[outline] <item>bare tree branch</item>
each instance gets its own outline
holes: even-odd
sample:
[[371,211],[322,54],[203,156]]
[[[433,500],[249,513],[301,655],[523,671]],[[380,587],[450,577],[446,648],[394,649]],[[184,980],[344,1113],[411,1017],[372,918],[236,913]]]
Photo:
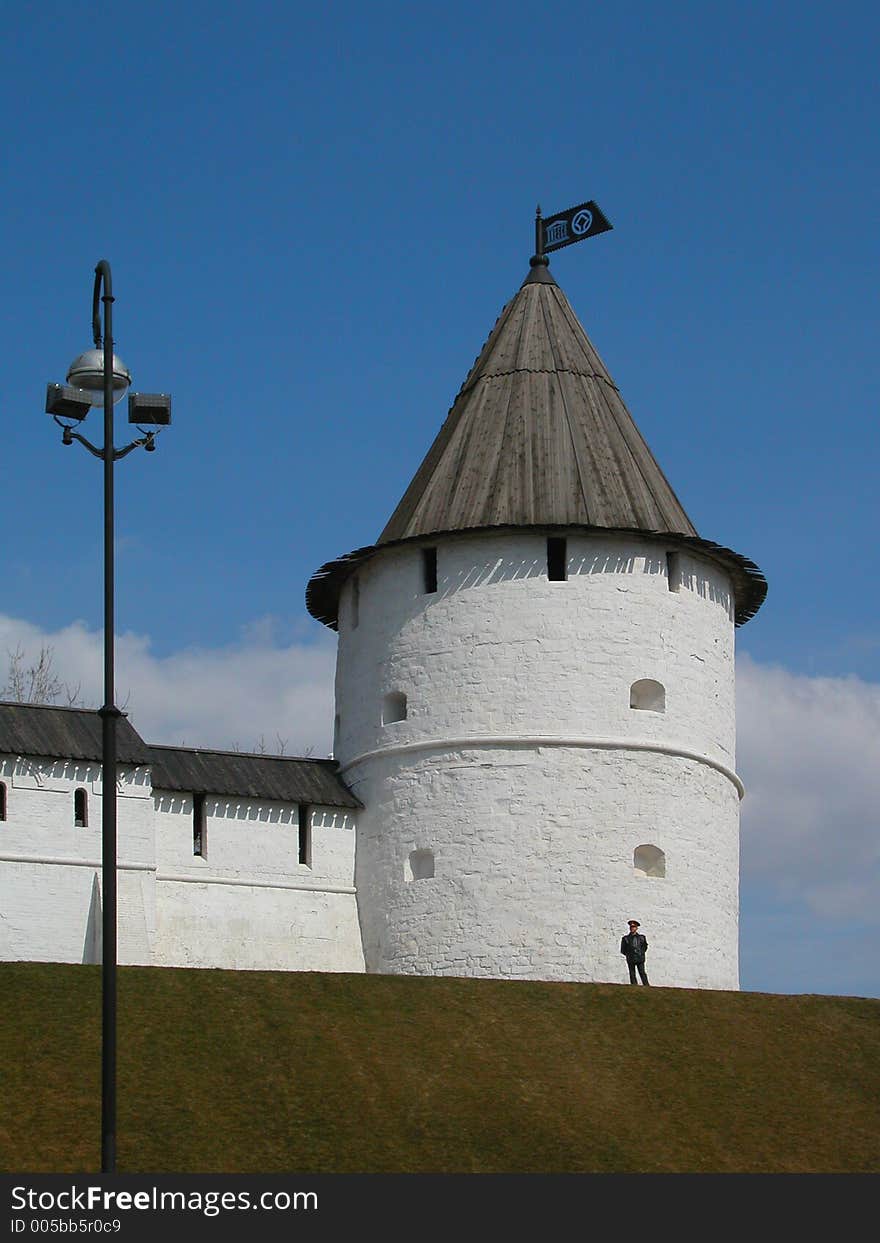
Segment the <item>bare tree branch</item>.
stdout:
[[7,650],[8,660],[6,683],[2,691],[3,697],[20,702],[39,704],[53,704],[63,697],[67,702],[67,706],[81,706],[80,684],[73,688],[58,676],[54,668],[54,648],[45,644],[40,647],[37,659],[28,666],[22,646],[18,644],[14,650]]

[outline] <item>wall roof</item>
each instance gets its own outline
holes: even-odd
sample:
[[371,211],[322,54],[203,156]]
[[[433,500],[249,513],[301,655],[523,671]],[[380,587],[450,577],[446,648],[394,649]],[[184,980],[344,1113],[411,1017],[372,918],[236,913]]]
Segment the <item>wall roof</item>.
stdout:
[[[119,763],[150,767],[153,787],[165,790],[234,795],[250,798],[355,808],[363,806],[341,781],[335,760],[272,756],[146,744],[124,714],[117,721],[117,756]],[[102,722],[97,710],[0,701],[0,754],[102,762]]]
[[[100,762],[102,755],[102,721],[96,710],[0,701],[0,753],[7,754],[95,761]],[[149,748],[124,715],[117,720],[117,758],[120,763],[141,765],[149,763]]]
[[197,749],[156,746],[150,748],[154,789],[236,795],[243,797],[353,808],[362,807],[361,803],[345,786],[338,775],[337,764],[331,759],[294,758]]

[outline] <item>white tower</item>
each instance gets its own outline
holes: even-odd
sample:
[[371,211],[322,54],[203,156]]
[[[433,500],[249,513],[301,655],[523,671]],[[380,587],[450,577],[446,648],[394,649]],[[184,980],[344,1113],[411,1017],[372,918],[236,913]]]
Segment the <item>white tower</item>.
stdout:
[[339,632],[335,755],[345,781],[366,807],[358,822],[356,881],[367,971],[618,982],[627,979],[618,944],[629,918],[638,918],[647,937],[653,984],[738,989],[739,779],[735,772],[734,627],[755,615],[767,586],[753,562],[699,537],[620,399],[619,392],[541,256],[504,310],[426,457],[377,543],[322,566],[309,584],[306,603],[314,616]]

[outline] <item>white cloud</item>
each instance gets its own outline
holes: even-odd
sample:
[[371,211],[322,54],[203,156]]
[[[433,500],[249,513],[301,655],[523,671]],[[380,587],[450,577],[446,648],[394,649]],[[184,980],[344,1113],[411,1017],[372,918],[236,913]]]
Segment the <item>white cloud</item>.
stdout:
[[[280,750],[279,738],[285,754],[329,755],[332,741],[335,638],[320,635],[316,641],[278,642],[271,618],[252,623],[236,644],[216,649],[188,649],[165,656],[154,654],[149,638],[131,633],[119,634],[116,644],[116,699],[143,738],[150,743],[226,748]],[[103,634],[77,622],[49,634],[25,621],[0,615],[0,662],[20,646],[27,662],[35,660],[44,644],[52,649],[54,671],[69,685],[80,688],[80,700],[91,707],[101,704],[103,696]],[[0,663],[0,686],[5,682],[6,663]]]
[[747,788],[742,811],[742,869],[744,882],[770,883],[781,897],[801,901],[820,918],[880,921],[880,686],[853,678],[807,677],[740,656],[737,663],[737,706],[738,770]]

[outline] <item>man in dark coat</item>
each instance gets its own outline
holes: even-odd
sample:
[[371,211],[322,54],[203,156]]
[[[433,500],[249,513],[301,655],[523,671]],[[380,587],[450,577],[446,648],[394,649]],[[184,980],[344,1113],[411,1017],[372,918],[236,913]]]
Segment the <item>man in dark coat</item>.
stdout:
[[620,951],[626,958],[629,970],[630,984],[637,984],[636,975],[637,970],[643,985],[649,985],[645,967],[645,959],[648,943],[646,937],[638,932],[640,925],[638,920],[628,920],[629,934],[622,936]]

